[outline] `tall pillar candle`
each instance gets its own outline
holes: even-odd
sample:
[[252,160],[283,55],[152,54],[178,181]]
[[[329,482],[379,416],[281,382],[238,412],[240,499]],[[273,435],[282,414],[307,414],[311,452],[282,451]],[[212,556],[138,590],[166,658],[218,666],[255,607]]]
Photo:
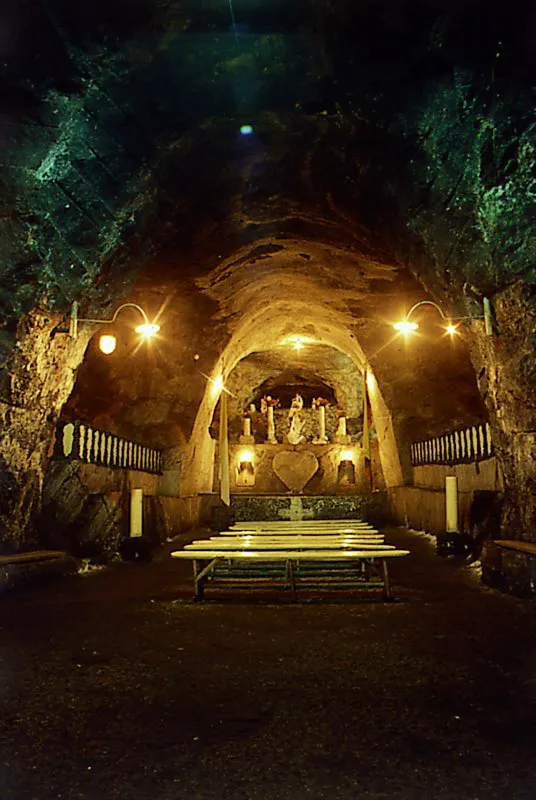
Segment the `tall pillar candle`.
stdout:
[[130,499],[130,538],[136,538],[141,537],[143,533],[143,489],[132,489]]
[[268,426],[268,441],[271,443],[276,443],[275,430],[274,414],[274,410],[273,406],[268,406],[267,412]]
[[243,423],[243,435],[246,436],[251,436],[251,420],[249,417],[245,417]]
[[446,477],[445,482],[446,506],[446,532],[458,532],[458,502],[457,477]]
[[320,406],[318,410],[319,410],[319,438],[323,440],[326,436],[325,413],[325,406]]

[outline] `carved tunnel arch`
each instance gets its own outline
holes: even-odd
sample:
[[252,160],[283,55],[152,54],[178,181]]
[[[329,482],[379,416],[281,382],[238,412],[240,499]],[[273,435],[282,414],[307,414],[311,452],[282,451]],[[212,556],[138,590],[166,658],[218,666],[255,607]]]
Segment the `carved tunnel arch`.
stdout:
[[219,357],[218,362],[209,377],[193,428],[183,482],[183,491],[189,493],[212,490],[212,467],[214,455],[214,441],[210,436],[209,429],[220,394],[221,382],[227,383],[233,371],[242,360],[253,353],[271,350],[293,333],[300,334],[300,326],[307,325],[311,348],[315,344],[330,347],[344,354],[354,365],[356,372],[356,380],[365,373],[369,374],[372,388],[371,405],[378,436],[380,458],[387,485],[399,485],[402,481],[402,474],[392,419],[378,384],[355,336],[350,329],[352,318],[347,312],[337,310],[325,303],[311,302],[287,298],[281,299],[259,309],[252,304],[236,326],[233,334]]

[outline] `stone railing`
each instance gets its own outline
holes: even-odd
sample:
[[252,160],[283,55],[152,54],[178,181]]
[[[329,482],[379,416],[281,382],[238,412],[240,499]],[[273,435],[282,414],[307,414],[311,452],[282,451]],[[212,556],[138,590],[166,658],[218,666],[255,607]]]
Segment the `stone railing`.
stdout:
[[441,464],[450,465],[476,462],[491,458],[494,454],[491,438],[491,431],[488,423],[483,423],[434,438],[416,442],[411,445],[411,457],[413,466],[417,466],[429,464]]
[[105,467],[142,471],[149,473],[162,474],[162,454],[159,450],[141,445],[105,431],[94,428],[81,422],[76,422],[59,423],[57,430],[55,453],[56,458],[64,458]]

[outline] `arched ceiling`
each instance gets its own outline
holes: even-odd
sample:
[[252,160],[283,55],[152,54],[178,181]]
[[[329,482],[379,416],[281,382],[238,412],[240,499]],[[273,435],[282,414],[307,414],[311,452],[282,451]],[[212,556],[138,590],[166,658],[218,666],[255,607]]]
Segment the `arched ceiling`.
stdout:
[[[107,362],[90,347],[68,410],[158,445],[171,444],[189,437],[206,381],[224,357],[227,370],[255,353],[264,353],[288,334],[303,333],[351,358],[358,368],[370,362],[404,441],[476,420],[485,414],[466,345],[434,336],[434,321],[411,349],[392,339],[390,323],[419,298],[431,296],[457,316],[481,316],[482,297],[532,274],[534,249],[529,217],[534,125],[529,91],[533,60],[527,16],[480,2],[356,2],[234,0],[236,30],[232,28],[227,1],[113,0],[73,6],[68,0],[24,1],[2,10],[4,61],[0,69],[0,86],[4,99],[1,127],[5,150],[3,235],[5,348],[8,359],[17,319],[37,303],[64,313],[74,298],[82,301],[82,314],[99,316],[129,298],[155,313],[162,308],[162,334],[148,359],[146,351]],[[467,343],[483,326],[479,320],[468,325]],[[245,122],[254,127],[251,137],[239,134]]]

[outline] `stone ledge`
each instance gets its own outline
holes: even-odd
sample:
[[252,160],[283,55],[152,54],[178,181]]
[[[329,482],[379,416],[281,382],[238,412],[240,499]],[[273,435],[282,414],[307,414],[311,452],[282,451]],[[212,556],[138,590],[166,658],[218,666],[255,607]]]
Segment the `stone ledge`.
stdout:
[[528,551],[525,547],[531,543],[534,548],[534,543],[519,542],[514,540],[499,540],[485,542],[482,558],[482,581],[488,585],[501,591],[521,597],[536,597],[536,553],[531,547]]
[[[77,573],[79,568],[79,562],[72,556],[64,554],[59,557],[50,557],[45,559],[20,561],[16,562],[0,563],[0,593],[18,588],[34,585],[54,579],[66,577]],[[32,554],[18,554],[23,556]],[[17,557],[6,556],[12,559]]]

